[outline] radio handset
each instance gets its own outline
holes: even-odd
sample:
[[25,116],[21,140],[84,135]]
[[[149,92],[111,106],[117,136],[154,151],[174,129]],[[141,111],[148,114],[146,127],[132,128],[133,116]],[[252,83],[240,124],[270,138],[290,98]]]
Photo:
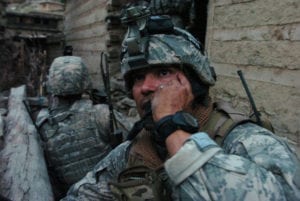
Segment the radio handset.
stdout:
[[152,116],[151,103],[150,101],[146,103],[145,108],[145,115],[140,120],[135,123],[133,127],[130,131],[128,135],[127,140],[131,140],[135,138],[140,131],[144,128],[149,131],[153,131],[155,126],[154,125],[153,117]]

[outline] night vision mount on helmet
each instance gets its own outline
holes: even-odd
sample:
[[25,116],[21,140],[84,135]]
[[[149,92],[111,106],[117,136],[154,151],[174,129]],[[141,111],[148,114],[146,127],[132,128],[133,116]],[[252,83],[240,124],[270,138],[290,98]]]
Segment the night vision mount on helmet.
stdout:
[[213,69],[210,65],[207,57],[203,53],[200,43],[189,33],[182,29],[174,27],[170,17],[165,15],[161,16],[150,16],[149,12],[146,7],[137,6],[135,7],[130,7],[123,13],[122,22],[128,25],[128,30],[122,44],[121,66],[121,70],[124,76],[127,88],[130,90],[132,86],[130,76],[133,71],[140,69],[165,66],[176,66],[184,70],[190,70],[194,73],[196,73],[199,79],[205,84],[212,86],[215,82],[215,75]]

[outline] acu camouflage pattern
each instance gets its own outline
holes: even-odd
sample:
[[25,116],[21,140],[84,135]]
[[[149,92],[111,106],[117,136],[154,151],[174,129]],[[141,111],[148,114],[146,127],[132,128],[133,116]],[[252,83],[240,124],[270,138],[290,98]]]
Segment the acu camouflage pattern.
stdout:
[[[187,178],[180,183],[176,183],[176,190],[182,200],[203,200],[207,201],[216,200],[224,200],[236,201],[241,200],[245,201],[260,200],[266,201],[267,200],[286,200],[283,190],[280,183],[272,173],[251,161],[246,158],[236,155],[229,155],[220,150],[204,164],[199,166],[197,170]],[[168,173],[175,169],[182,174],[188,169],[185,165],[193,163],[190,158],[186,156],[186,152],[192,152],[196,159],[202,160],[210,150],[216,148],[216,145],[212,145],[209,141],[213,142],[207,135],[207,142],[202,137],[202,142],[200,142],[200,145],[193,140],[188,140],[175,156],[176,157],[170,159],[167,163],[171,161],[176,162],[177,166],[165,166]],[[177,178],[170,174],[169,175],[172,181],[176,182]],[[210,144],[204,147],[201,144]],[[193,187],[194,188],[199,190],[192,191]],[[194,164],[199,161],[195,159]],[[179,156],[181,160],[177,160]]]
[[276,178],[278,182],[280,182],[284,192],[286,200],[300,200],[300,161],[295,151],[291,149],[285,141],[268,130],[254,124],[249,123],[243,124],[235,128],[225,139],[223,143],[223,148],[226,153],[238,155],[248,159],[254,162],[260,166],[273,173]]
[[[296,179],[298,179],[299,161],[294,152],[290,150],[286,143],[279,139],[267,130],[251,123],[247,123],[237,127],[227,136],[222,145],[223,151],[218,152],[206,163],[179,185],[175,185],[169,182],[167,188],[172,189],[172,200],[197,201],[208,201],[212,200],[219,201],[251,201],[255,200],[268,201],[300,200],[299,192],[300,188]],[[114,200],[112,193],[108,185],[109,181],[117,181],[118,175],[125,169],[128,162],[128,153],[131,147],[131,142],[126,141],[111,152],[107,157],[97,164],[94,170],[88,173],[87,176],[73,186],[68,193],[68,196],[63,199],[63,201],[88,200]],[[197,146],[191,141],[183,146],[182,149],[188,149],[192,146]],[[200,154],[204,154],[210,148],[202,149],[197,148]],[[184,161],[178,161],[178,165],[186,163]]]
[[[147,47],[144,54],[146,56],[146,60],[149,65],[145,66],[140,66],[132,67],[127,63],[131,59],[129,55],[125,53],[121,63],[121,70],[125,77],[125,81],[129,82],[130,77],[130,73],[135,70],[145,68],[151,68],[156,66],[160,67],[167,66],[178,66],[181,68],[186,68],[196,73],[201,81],[206,84],[211,86],[215,84],[215,80],[211,70],[209,61],[207,57],[201,53],[200,49],[200,45],[197,41],[192,35],[185,31],[176,27],[174,34],[160,34],[150,35],[146,37],[141,39],[141,49],[146,49],[143,47]],[[125,52],[127,52],[126,48],[126,41],[125,44]]]
[[56,95],[67,96],[65,95],[81,94],[92,88],[91,87],[91,82],[87,67],[86,66],[81,58],[76,56],[63,56],[55,59],[52,63],[50,67],[49,72],[47,84],[47,91],[52,94]]
[[103,159],[94,167],[92,171],[88,172],[85,177],[78,182],[73,185],[68,192],[67,197],[63,198],[62,201],[94,201],[98,200],[105,201],[109,201],[116,200],[113,195],[111,191],[109,186],[109,182],[116,181],[118,180],[118,175],[126,168],[128,153],[131,142],[125,141],[118,146],[114,149]]
[[107,105],[102,105],[102,107],[95,107],[90,100],[78,100],[68,109],[55,113],[46,113],[39,115],[37,123],[40,128],[41,137],[44,143],[47,162],[51,170],[53,169],[56,177],[62,182],[70,185],[81,179],[84,175],[94,167],[97,162],[101,159],[111,150],[110,146],[109,131],[109,111]]

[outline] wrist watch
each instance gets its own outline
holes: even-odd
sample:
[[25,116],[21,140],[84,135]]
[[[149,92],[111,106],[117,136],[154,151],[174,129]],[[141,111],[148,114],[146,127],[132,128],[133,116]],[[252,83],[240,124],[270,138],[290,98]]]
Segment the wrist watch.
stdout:
[[198,131],[199,127],[198,120],[193,116],[189,113],[182,111],[178,111],[180,112],[177,112],[173,115],[169,115],[164,117],[157,122],[155,124],[155,129],[157,133],[157,140],[162,142],[164,143],[167,137],[171,134],[177,130],[182,130],[190,133],[194,133]]

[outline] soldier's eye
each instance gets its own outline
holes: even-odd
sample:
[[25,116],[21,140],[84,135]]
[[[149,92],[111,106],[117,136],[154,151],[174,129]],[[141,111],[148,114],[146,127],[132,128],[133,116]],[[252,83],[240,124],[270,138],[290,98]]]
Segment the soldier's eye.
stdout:
[[133,75],[132,78],[133,82],[136,83],[141,81],[145,79],[145,74],[141,73],[137,73]]
[[163,69],[161,69],[158,71],[158,75],[162,77],[170,74],[171,72],[171,70],[167,68]]

